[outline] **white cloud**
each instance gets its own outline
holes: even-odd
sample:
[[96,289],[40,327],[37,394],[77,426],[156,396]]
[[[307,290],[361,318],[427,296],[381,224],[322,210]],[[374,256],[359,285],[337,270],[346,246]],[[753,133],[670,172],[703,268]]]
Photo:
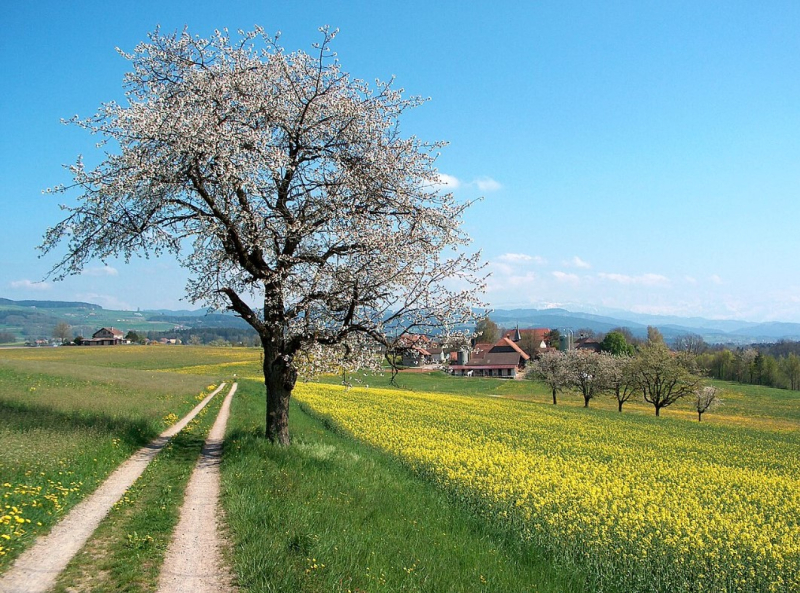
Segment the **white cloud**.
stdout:
[[688,275],[684,277],[684,280],[688,283],[693,285],[697,284],[697,279],[691,276],[688,276]]
[[118,276],[119,272],[116,268],[109,266],[103,266],[101,267],[88,268],[83,270],[82,275],[87,276],[97,277],[110,276]]
[[719,285],[723,284],[723,280],[722,279],[719,275],[714,274],[709,277],[709,280],[713,283],[717,285]]
[[503,186],[498,182],[490,177],[486,176],[482,176],[474,180],[473,183],[477,186],[480,191],[491,192],[500,190]]
[[587,269],[591,268],[591,264],[583,260],[578,256],[574,256],[572,259],[568,260],[562,262],[562,264],[566,266]]
[[433,190],[452,191],[461,188],[476,188],[482,192],[493,192],[502,189],[502,184],[490,177],[486,176],[477,177],[470,182],[465,182],[454,176],[443,173],[438,173],[438,179],[432,184]]
[[546,263],[546,260],[540,256],[531,256],[526,254],[516,253],[508,253],[498,256],[497,260],[513,263],[533,263],[541,265]]
[[649,273],[638,276],[631,276],[622,274],[608,273],[599,273],[598,277],[625,285],[658,286],[666,286],[670,283],[668,278],[662,275]]
[[453,176],[441,173],[439,175],[438,182],[434,184],[436,189],[440,189],[451,190],[456,189],[461,186],[461,181],[457,178]]
[[517,275],[509,277],[507,281],[508,286],[511,287],[517,288],[533,286],[536,279],[536,275],[532,272],[529,272],[523,275]]
[[508,264],[499,262],[492,262],[490,265],[492,272],[498,272],[503,275],[512,275],[514,272],[514,267]]
[[48,290],[53,286],[49,283],[45,282],[40,282],[32,281],[28,279],[21,279],[23,280],[11,281],[10,284],[11,288],[15,289],[30,290],[35,290],[39,291]]
[[564,282],[574,284],[580,283],[580,278],[576,274],[561,272],[563,271],[553,271],[552,274],[559,282]]

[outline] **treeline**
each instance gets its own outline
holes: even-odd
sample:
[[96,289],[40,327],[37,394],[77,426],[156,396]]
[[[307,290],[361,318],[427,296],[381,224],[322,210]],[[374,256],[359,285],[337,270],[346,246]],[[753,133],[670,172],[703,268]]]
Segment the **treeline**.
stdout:
[[236,346],[254,347],[260,345],[258,337],[254,330],[250,329],[225,327],[217,327],[213,328],[198,328],[163,331],[153,331],[143,332],[138,335],[157,342],[162,338],[181,340],[182,344],[193,345]]
[[722,380],[794,390],[800,390],[800,357],[797,353],[800,349],[800,342],[782,342],[778,344],[760,345],[733,349],[725,348],[709,349],[696,355],[699,363],[711,377]]
[[[794,390],[800,390],[800,341],[782,340],[775,343],[754,344],[746,347],[736,347],[707,344],[701,336],[696,334],[685,334],[675,339],[671,344],[674,351],[695,357],[698,372],[715,379]],[[592,333],[588,330],[578,330],[583,335],[589,335],[602,344],[603,350],[616,354],[624,353],[632,354],[649,341],[664,339],[655,327],[648,327],[648,340],[636,339],[627,328],[618,328],[604,335]]]

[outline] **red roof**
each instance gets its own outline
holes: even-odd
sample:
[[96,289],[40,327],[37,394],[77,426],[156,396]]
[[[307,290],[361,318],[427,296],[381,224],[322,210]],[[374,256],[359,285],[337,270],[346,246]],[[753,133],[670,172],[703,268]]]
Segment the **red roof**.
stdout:
[[517,368],[517,365],[513,364],[505,364],[483,365],[471,365],[450,365],[449,369],[458,370],[478,370],[501,369],[510,369]]
[[503,345],[512,347],[524,360],[529,360],[530,356],[521,349],[517,344],[507,337],[505,337],[496,345]]

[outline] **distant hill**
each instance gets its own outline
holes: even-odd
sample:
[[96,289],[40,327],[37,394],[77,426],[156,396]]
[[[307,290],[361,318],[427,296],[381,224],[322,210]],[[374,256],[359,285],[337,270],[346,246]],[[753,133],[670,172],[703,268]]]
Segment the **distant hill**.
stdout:
[[[107,310],[96,304],[81,302],[27,300],[18,302],[0,297],[0,331],[12,333],[22,340],[50,337],[56,324],[63,321],[71,325],[76,335],[89,336],[102,326],[116,327],[125,331],[134,330],[138,332],[199,330],[232,329],[252,331],[245,321],[227,311],[187,310],[169,310],[123,311]],[[626,327],[637,337],[646,338],[648,324],[657,327],[669,343],[685,334],[697,334],[710,343],[742,344],[775,342],[783,339],[800,341],[800,324],[781,322],[759,323],[735,320],[711,320],[697,317],[689,318],[637,314],[625,311],[616,311],[608,315],[571,311],[564,308],[496,309],[489,316],[502,327],[544,327],[575,331],[589,329],[596,333],[605,333],[617,327]]]
[[647,334],[647,326],[656,326],[668,342],[687,334],[697,334],[710,343],[747,344],[757,342],[774,342],[782,339],[793,340],[800,340],[800,324],[775,322],[769,323],[757,323],[742,321],[714,320],[699,318],[684,318],[669,316],[640,315],[633,313],[611,316],[569,311],[565,309],[555,308],[551,309],[497,309],[490,314],[491,319],[499,325],[506,327],[545,327],[563,330],[577,331],[581,329],[589,329],[597,333],[605,333],[617,327],[627,327],[636,337],[645,338]]
[[97,310],[103,308],[99,305],[90,303],[80,302],[54,301],[25,300],[19,301],[15,301],[3,298],[0,298],[0,306],[5,305],[10,306],[54,309],[63,308],[80,308],[93,309]]
[[163,311],[159,312],[139,311],[124,311],[108,310],[96,304],[80,302],[50,301],[15,301],[0,297],[0,332],[9,332],[22,341],[52,337],[54,327],[62,321],[71,325],[74,335],[89,336],[102,327],[115,327],[124,331],[155,332],[199,327],[204,328],[249,328],[244,321],[232,315],[216,313],[207,315],[205,311]]

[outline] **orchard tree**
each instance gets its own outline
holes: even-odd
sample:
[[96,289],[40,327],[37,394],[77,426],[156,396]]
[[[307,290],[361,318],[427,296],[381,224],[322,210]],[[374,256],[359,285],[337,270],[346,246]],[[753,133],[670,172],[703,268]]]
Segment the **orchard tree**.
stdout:
[[729,350],[725,348],[713,354],[711,365],[711,369],[717,379],[723,380],[728,378],[729,372],[734,364],[734,354]]
[[532,376],[544,382],[551,389],[553,405],[557,405],[557,392],[562,391],[569,383],[569,377],[566,366],[564,353],[556,350],[549,350],[542,353],[531,365],[531,370]]
[[800,386],[800,357],[793,353],[790,353],[780,360],[780,366],[781,370],[787,379],[791,390],[797,390]]
[[601,344],[601,350],[616,356],[631,356],[634,352],[633,346],[628,343],[625,337],[621,332],[616,331],[612,331],[606,334]]
[[565,353],[565,366],[568,379],[568,384],[579,389],[584,399],[584,407],[589,407],[589,401],[606,389],[608,385],[608,361],[609,355],[603,355],[595,352],[583,350],[570,350]]
[[719,396],[720,392],[719,389],[713,386],[700,386],[694,391],[693,398],[693,406],[698,414],[698,421],[702,421],[702,414],[715,408],[722,404],[722,401]]
[[62,321],[57,324],[56,325],[53,330],[53,337],[58,340],[63,344],[68,342],[72,337],[72,330],[71,326],[67,323]]
[[558,329],[551,329],[548,333],[546,337],[546,343],[548,347],[558,350],[560,349],[560,342],[561,334]]
[[127,334],[125,335],[125,339],[130,341],[132,343],[140,343],[144,341],[143,337],[133,330],[129,330]]
[[234,40],[223,30],[206,39],[184,32],[164,35],[157,30],[130,53],[119,52],[132,66],[124,80],[126,104],[105,103],[93,117],[69,120],[105,142],[107,152],[99,166],[87,167],[80,158],[70,169],[74,182],[53,192],[80,190],[76,204],[63,206],[69,216],[45,233],[42,248],[47,253],[66,242],[66,254],[50,273],[58,279],[80,272],[89,260],[170,253],[190,272],[186,295],[190,301],[232,310],[256,330],[262,348],[266,395],[266,436],[275,443],[289,444],[289,400],[299,375],[376,363],[378,347],[391,351],[393,336],[439,329],[446,336],[456,324],[470,323],[483,283],[479,255],[463,251],[470,240],[461,227],[464,205],[440,190],[435,158],[442,145],[400,135],[400,117],[425,99],[406,96],[389,81],[370,84],[344,73],[330,45],[337,32],[321,28],[322,38],[311,53],[286,51],[258,27]]
[[673,404],[680,399],[694,393],[700,383],[700,379],[695,373],[694,358],[684,353],[673,353],[662,342],[654,341],[648,341],[641,349],[632,366],[632,376],[642,390],[644,400],[654,406],[656,416],[660,416],[660,410]]
[[698,334],[689,333],[679,336],[675,340],[675,350],[683,352],[687,352],[691,354],[698,355],[702,354],[708,347],[704,340],[704,338]]
[[641,393],[641,388],[633,371],[634,367],[634,359],[627,355],[613,356],[608,356],[606,362],[607,384],[609,390],[614,396],[618,404],[618,412],[622,412],[623,404],[633,398],[636,394]]
[[647,326],[647,343],[658,343],[663,344],[665,343],[664,338],[662,334],[658,328],[654,326]]

